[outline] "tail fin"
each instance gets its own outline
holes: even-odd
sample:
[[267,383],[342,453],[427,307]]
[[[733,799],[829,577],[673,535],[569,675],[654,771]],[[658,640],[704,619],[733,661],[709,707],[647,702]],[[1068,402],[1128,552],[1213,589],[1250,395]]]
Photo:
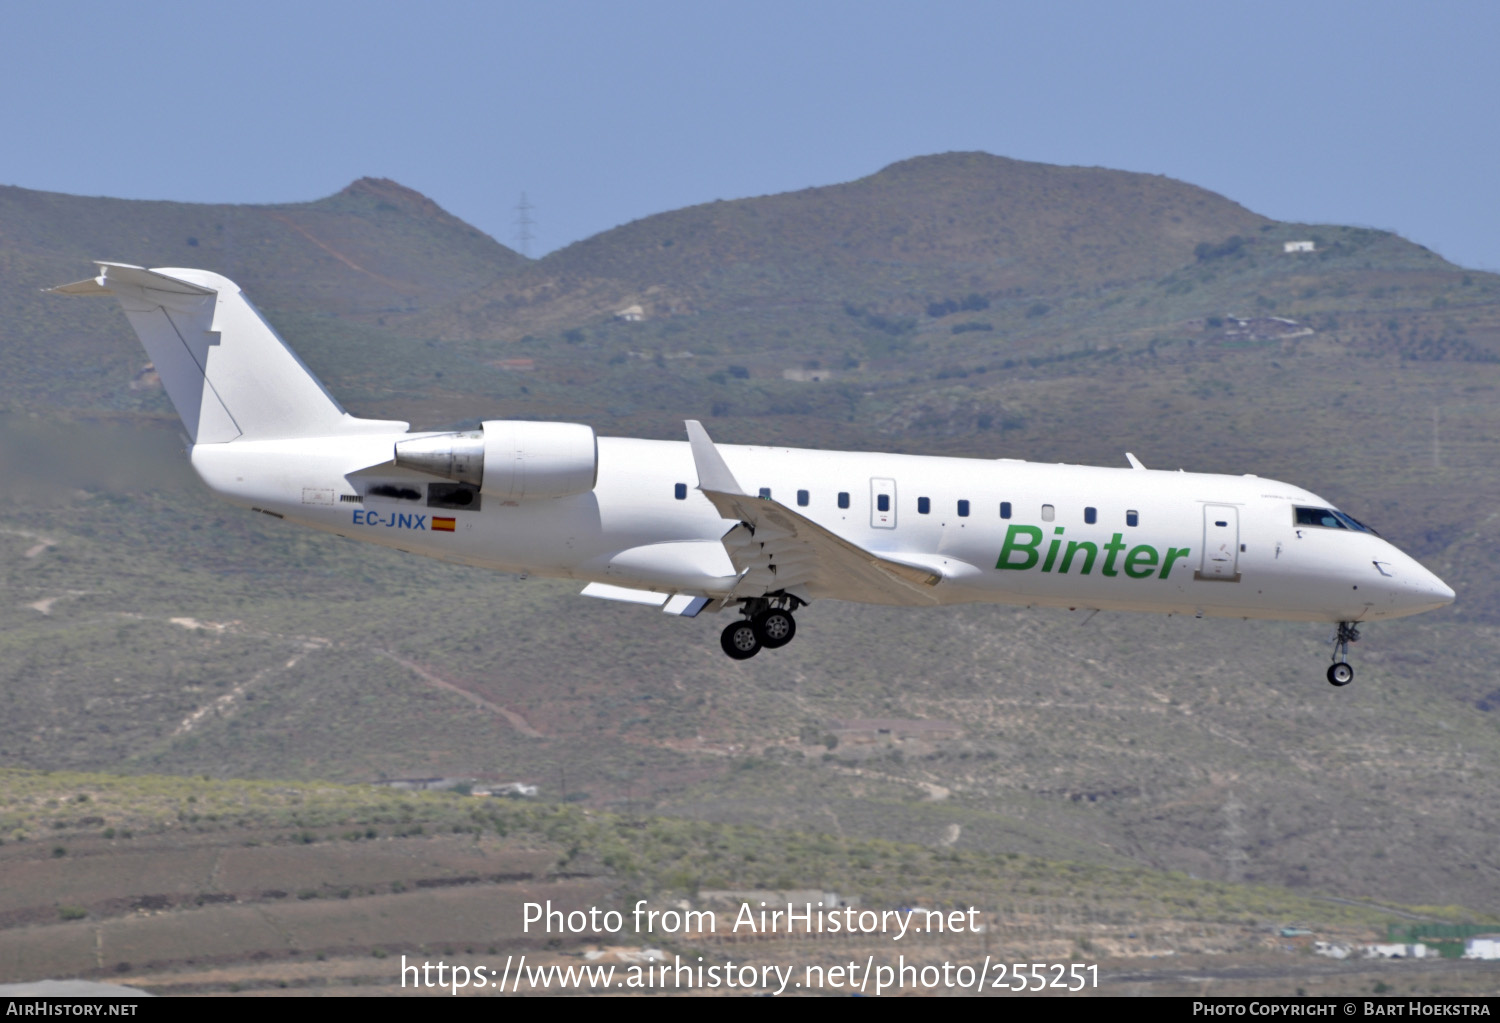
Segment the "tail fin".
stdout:
[[405,423],[359,419],[347,414],[230,280],[205,270],[169,268],[151,269],[100,261],[98,277],[51,289],[66,295],[115,295],[153,363],[193,443],[216,444],[240,439],[269,439],[407,430]]

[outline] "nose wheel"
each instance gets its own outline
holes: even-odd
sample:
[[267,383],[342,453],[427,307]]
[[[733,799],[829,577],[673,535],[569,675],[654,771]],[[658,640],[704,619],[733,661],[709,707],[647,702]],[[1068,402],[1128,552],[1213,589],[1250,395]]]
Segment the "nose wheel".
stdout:
[[1345,686],[1352,682],[1354,675],[1353,667],[1347,663],[1348,645],[1361,637],[1355,622],[1340,622],[1334,640],[1333,662],[1326,672],[1328,682],[1337,687]]

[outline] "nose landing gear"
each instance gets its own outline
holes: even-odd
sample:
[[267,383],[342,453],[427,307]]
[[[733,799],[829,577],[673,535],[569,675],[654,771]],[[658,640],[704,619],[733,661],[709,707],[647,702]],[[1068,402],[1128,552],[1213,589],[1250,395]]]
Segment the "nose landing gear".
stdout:
[[743,660],[752,657],[762,649],[776,649],[790,642],[796,632],[796,623],[792,612],[804,603],[800,598],[785,594],[774,594],[767,597],[745,598],[740,602],[744,618],[727,626],[721,634],[721,647],[732,659]]
[[1327,670],[1326,676],[1329,683],[1337,687],[1348,685],[1353,680],[1354,674],[1352,666],[1347,663],[1348,645],[1360,638],[1357,624],[1352,622],[1339,622],[1334,642],[1333,662]]

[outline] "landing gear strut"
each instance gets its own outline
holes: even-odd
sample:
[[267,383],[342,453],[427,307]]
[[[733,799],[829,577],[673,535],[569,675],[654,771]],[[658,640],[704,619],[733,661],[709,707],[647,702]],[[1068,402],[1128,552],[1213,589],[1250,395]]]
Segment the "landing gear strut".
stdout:
[[1326,676],[1329,683],[1337,687],[1348,685],[1353,680],[1354,672],[1352,666],[1347,663],[1348,645],[1360,638],[1357,624],[1352,622],[1340,622],[1334,640],[1333,662],[1327,671]]
[[762,597],[743,598],[741,602],[742,620],[731,623],[721,634],[721,647],[732,659],[743,660],[752,657],[762,649],[775,649],[785,645],[795,636],[797,626],[792,612],[805,603],[799,598],[783,592]]

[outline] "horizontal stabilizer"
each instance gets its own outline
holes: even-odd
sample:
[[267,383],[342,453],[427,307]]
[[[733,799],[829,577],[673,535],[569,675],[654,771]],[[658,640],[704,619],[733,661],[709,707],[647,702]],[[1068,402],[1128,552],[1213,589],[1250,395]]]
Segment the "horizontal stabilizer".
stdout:
[[120,294],[112,285],[120,284],[135,288],[155,290],[168,294],[192,296],[205,296],[215,294],[214,289],[176,278],[164,273],[126,264],[99,261],[100,276],[46,290],[55,293],[75,296],[112,295]]
[[114,294],[113,290],[104,286],[95,278],[89,278],[84,280],[43,290],[48,293],[85,297],[98,296],[109,296]]

